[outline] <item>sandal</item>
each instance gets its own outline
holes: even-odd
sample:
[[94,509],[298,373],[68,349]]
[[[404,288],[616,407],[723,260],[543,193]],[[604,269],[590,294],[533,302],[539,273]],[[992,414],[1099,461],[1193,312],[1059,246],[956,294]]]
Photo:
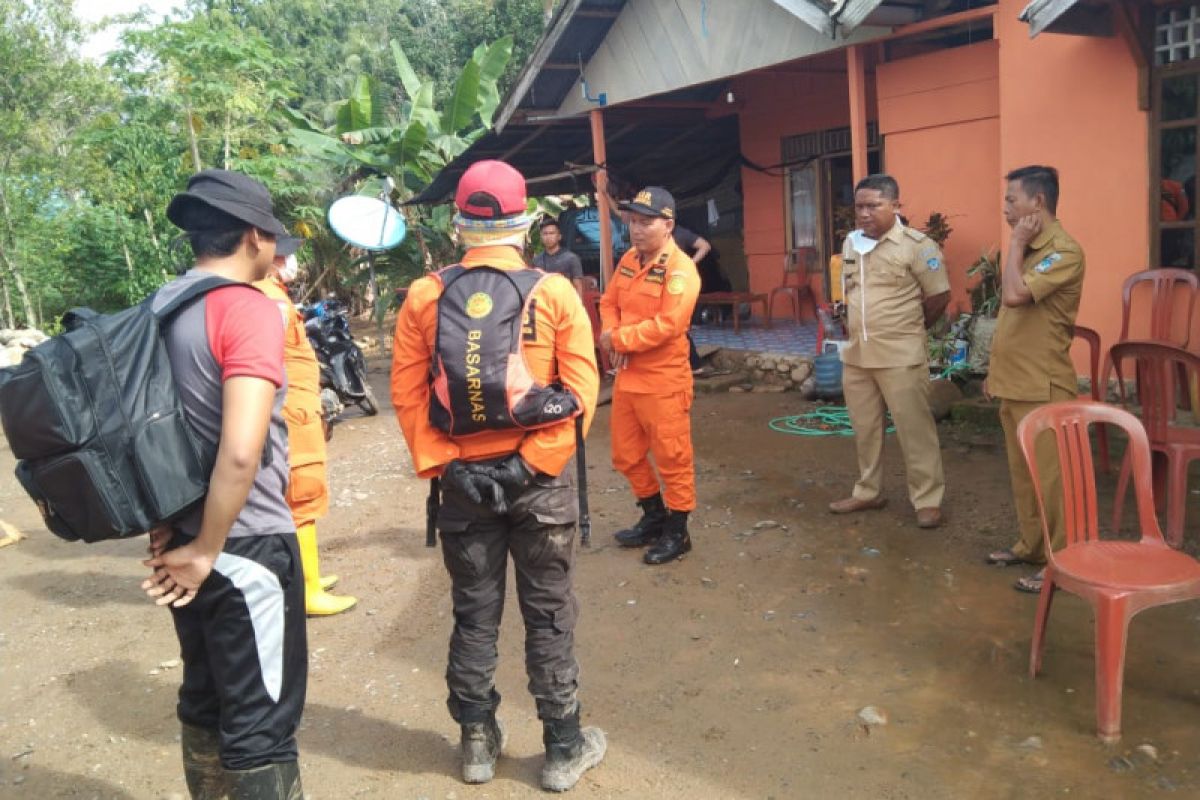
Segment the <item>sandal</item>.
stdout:
[[1028,563],[1025,558],[1014,553],[1011,548],[990,552],[986,558],[986,563],[993,565],[1006,566]]
[[1018,579],[1014,584],[1014,588],[1018,591],[1034,594],[1039,594],[1042,590],[1044,583],[1044,570],[1039,570],[1038,572]]

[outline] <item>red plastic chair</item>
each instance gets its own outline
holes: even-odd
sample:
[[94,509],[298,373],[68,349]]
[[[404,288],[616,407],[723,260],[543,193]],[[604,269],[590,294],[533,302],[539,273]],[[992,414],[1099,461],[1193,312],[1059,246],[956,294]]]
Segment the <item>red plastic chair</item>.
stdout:
[[[1100,334],[1093,329],[1084,326],[1076,325],[1073,329],[1073,337],[1087,343],[1089,354],[1090,399],[1103,403],[1102,384],[1100,377],[1100,357],[1102,350]],[[1110,453],[1107,432],[1104,426],[1098,425],[1096,429],[1096,435],[1100,459],[1100,469],[1107,474],[1110,468]]]
[[808,281],[812,268],[818,254],[816,249],[805,247],[785,253],[781,285],[771,290],[768,298],[766,316],[770,321],[775,304],[776,297],[781,294],[788,299],[791,305],[794,320],[798,323],[802,321],[801,306],[806,299],[812,307],[814,320],[817,316],[816,301]]
[[[1150,305],[1148,312],[1150,323],[1149,336],[1140,338],[1135,341],[1155,341],[1186,348],[1189,342],[1197,296],[1200,291],[1200,278],[1191,270],[1171,268],[1159,268],[1141,271],[1127,277],[1122,286],[1122,321],[1117,343],[1130,341],[1130,329],[1132,317],[1133,294],[1139,286],[1148,284]],[[1172,332],[1177,329],[1174,312],[1177,304],[1177,288],[1183,286],[1186,294],[1186,314],[1181,336],[1173,336]],[[1112,371],[1111,353],[1105,356],[1100,385],[1107,387]]]
[[[1167,546],[1155,517],[1149,479],[1150,446],[1144,429],[1132,414],[1107,404],[1079,400],[1048,404],[1030,413],[1017,428],[1021,448],[1031,473],[1042,517],[1048,562],[1035,620],[1029,670],[1031,678],[1041,670],[1047,624],[1055,592],[1060,588],[1087,600],[1093,606],[1096,634],[1096,706],[1098,737],[1109,743],[1119,739],[1125,655],[1128,625],[1133,616],[1148,608],[1200,597],[1200,562]],[[1134,468],[1134,485],[1141,531],[1140,542],[1099,540],[1095,474],[1087,427],[1098,422],[1122,428],[1128,436],[1128,453]],[[1035,456],[1035,443],[1040,433],[1053,431],[1061,464],[1066,545],[1057,552],[1052,552]]]
[[[1150,284],[1150,302],[1149,317],[1151,326],[1149,340],[1175,344],[1181,347],[1187,346],[1191,331],[1197,293],[1200,289],[1200,278],[1191,270],[1171,268],[1158,268],[1135,273],[1125,280],[1122,290],[1122,324],[1118,342],[1130,341],[1129,332],[1131,319],[1133,291],[1141,284]],[[1182,339],[1172,339],[1176,291],[1178,285],[1184,285],[1188,290],[1186,319],[1182,331]]]
[[[1153,465],[1154,495],[1160,507],[1166,510],[1166,540],[1176,547],[1182,544],[1186,511],[1188,469],[1190,461],[1200,458],[1200,428],[1179,425],[1181,406],[1196,410],[1192,401],[1192,389],[1200,379],[1200,357],[1180,348],[1156,342],[1125,342],[1114,345],[1110,352],[1117,378],[1121,404],[1128,410],[1131,406],[1125,382],[1127,361],[1133,360],[1136,379],[1136,396],[1152,454],[1160,456]],[[1127,458],[1123,461],[1114,500],[1113,527],[1118,530],[1132,465]]]

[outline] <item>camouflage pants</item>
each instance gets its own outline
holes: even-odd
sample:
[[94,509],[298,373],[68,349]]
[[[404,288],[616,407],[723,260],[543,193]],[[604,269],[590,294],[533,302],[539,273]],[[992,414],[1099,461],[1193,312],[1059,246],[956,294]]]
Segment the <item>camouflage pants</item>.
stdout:
[[447,704],[452,717],[461,724],[480,721],[499,706],[500,698],[494,684],[499,629],[505,600],[509,555],[514,565],[519,603],[525,626],[526,670],[540,720],[568,718],[577,708],[578,666],[574,653],[574,629],[579,611],[573,588],[578,508],[572,478],[573,466],[569,464],[560,477],[540,475],[505,515],[497,515],[447,488],[438,517],[444,562],[451,578],[455,622],[450,641],[446,676],[449,693]]

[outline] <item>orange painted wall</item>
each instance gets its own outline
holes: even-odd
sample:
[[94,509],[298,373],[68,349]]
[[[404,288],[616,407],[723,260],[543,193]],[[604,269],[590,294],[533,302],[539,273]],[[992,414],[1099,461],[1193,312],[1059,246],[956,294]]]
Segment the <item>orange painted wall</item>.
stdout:
[[[1081,243],[1088,259],[1079,323],[1099,330],[1105,349],[1114,342],[1120,327],[1120,287],[1125,277],[1149,266],[1149,177],[1147,113],[1137,110],[1137,70],[1122,39],[1044,34],[1030,41],[1027,26],[1017,20],[1026,0],[1000,0],[995,26],[1000,42],[1000,171],[1032,163],[1049,164],[1059,169],[1062,195],[1058,211],[1064,227]],[[998,194],[1004,188],[1000,177],[992,185]]]
[[[849,125],[848,81],[845,73],[829,72],[809,74],[766,71],[735,78],[731,87],[742,106],[739,116],[742,154],[763,167],[781,162],[781,139],[786,136]],[[765,292],[780,285],[785,247],[785,219],[784,178],[742,167],[744,206],[744,240],[751,291]],[[873,81],[868,77],[868,108],[874,108]],[[782,300],[776,309],[779,314],[787,313]]]
[[913,226],[921,226],[933,210],[948,215],[953,231],[944,251],[952,289],[951,310],[970,311],[967,268],[978,259],[982,251],[1000,245],[1001,195],[990,190],[999,171],[1000,148],[999,95],[999,42],[988,41],[975,45],[947,50],[878,65],[877,80],[880,131],[884,136],[884,169],[899,181],[904,212]]

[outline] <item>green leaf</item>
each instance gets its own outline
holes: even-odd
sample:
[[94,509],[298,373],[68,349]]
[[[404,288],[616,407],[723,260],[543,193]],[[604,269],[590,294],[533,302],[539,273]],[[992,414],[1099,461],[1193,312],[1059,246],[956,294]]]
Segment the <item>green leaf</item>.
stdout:
[[328,135],[302,129],[292,129],[288,135],[291,142],[301,149],[314,155],[329,155],[346,156],[346,149],[338,139]]
[[480,79],[482,83],[496,83],[503,74],[511,57],[513,49],[513,38],[510,34],[495,41],[483,51],[483,44],[477,48],[472,60],[478,62],[481,68]]
[[488,47],[481,45],[477,47],[472,59],[480,65],[479,113],[484,124],[489,127],[500,103],[498,83],[511,57],[513,46],[512,36],[504,36]]
[[465,64],[442,116],[441,129],[444,134],[452,134],[468,126],[479,111],[480,64],[471,59]]
[[337,117],[337,128],[339,133],[362,130],[373,126],[373,113],[375,89],[373,79],[366,75],[360,75],[357,79],[355,86],[350,98],[338,108]]
[[319,132],[321,128],[300,111],[291,108],[282,104],[279,108],[281,114],[290,125],[295,128],[315,132]]
[[397,40],[393,39],[390,43],[391,50],[393,55],[401,84],[408,98],[415,98],[422,87],[422,85],[402,48]]
[[430,82],[425,82],[421,87],[413,102],[409,119],[410,125],[415,122],[425,127],[430,131],[439,130],[440,122],[434,106],[434,85]]
[[428,141],[428,131],[422,124],[410,124],[404,132],[403,136],[397,140],[393,141],[389,148],[389,156],[402,167],[419,158]]

